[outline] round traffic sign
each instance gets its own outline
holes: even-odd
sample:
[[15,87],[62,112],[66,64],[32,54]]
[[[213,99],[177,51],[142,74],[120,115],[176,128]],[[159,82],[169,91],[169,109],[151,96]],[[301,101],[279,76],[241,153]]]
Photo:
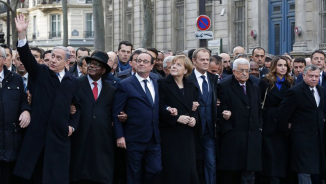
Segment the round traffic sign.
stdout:
[[196,24],[199,30],[204,31],[209,29],[211,25],[211,21],[209,17],[205,15],[199,15],[201,16],[197,17],[196,22]]

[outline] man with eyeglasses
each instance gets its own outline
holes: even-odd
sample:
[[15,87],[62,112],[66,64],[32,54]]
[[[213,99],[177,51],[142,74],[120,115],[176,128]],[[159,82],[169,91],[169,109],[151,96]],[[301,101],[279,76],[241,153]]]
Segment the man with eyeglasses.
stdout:
[[[117,141],[117,147],[126,149],[127,175],[127,184],[136,184],[140,183],[149,184],[155,183],[155,180],[162,169],[161,162],[161,158],[160,135],[158,126],[159,120],[159,102],[157,78],[150,77],[150,73],[154,65],[154,57],[148,53],[140,53],[138,56],[136,61],[137,65],[135,75],[122,80],[118,85],[113,105],[113,120],[115,137]],[[125,122],[121,122],[117,116],[123,111],[128,114],[128,118]]]
[[232,78],[227,79],[218,85],[217,97],[220,101],[220,112],[227,110],[231,112],[232,116],[224,114],[222,118],[220,118],[219,157],[218,167],[221,171],[220,175],[221,181],[218,183],[229,184],[238,184],[242,183],[251,184],[255,184],[255,171],[262,171],[261,150],[262,138],[261,134],[262,128],[261,105],[259,87],[249,80],[250,65],[248,59],[240,58],[234,61]]
[[[77,79],[72,76],[65,68],[69,61],[70,53],[66,47],[58,46],[53,49],[51,54],[52,56],[49,66],[37,63],[29,48],[26,38],[26,31],[28,26],[28,22],[22,14],[16,17],[15,21],[18,34],[18,43],[17,48],[21,61],[24,65],[33,83],[33,92],[31,117],[32,121],[25,133],[14,171],[14,174],[22,178],[24,183],[69,183],[70,143],[71,145],[70,137],[78,127],[80,111],[79,101],[76,96],[79,86]],[[77,109],[75,114],[70,114],[70,106],[73,102]]]
[[103,75],[110,73],[111,67],[107,63],[108,57],[107,53],[100,51],[94,51],[91,56],[85,58],[87,65],[87,75],[77,78],[80,85],[77,95],[78,99],[83,99],[80,101],[81,113],[80,120],[78,129],[71,138],[71,150],[70,179],[74,184],[93,183],[112,183],[113,177],[114,154],[115,142],[112,132],[113,132],[112,121],[112,108],[115,91],[114,87],[104,81]]

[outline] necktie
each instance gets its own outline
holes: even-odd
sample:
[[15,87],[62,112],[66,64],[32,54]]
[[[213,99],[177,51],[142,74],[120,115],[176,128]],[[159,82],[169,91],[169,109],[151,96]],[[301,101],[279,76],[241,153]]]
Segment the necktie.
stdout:
[[246,95],[246,86],[245,85],[241,85],[241,86],[243,89],[244,94]]
[[206,80],[206,76],[204,75],[201,76],[201,78],[203,79],[202,88],[202,92],[203,98],[206,102],[208,95],[208,84]]
[[24,89],[25,93],[27,93],[27,88],[26,81],[27,81],[26,77],[22,77],[23,81]]
[[147,88],[147,84],[148,80],[146,79],[143,80],[144,83],[146,95],[152,106],[153,104],[153,100],[150,92],[148,86]]
[[98,95],[98,91],[97,82],[94,81],[93,83],[94,85],[92,92],[93,92],[94,99],[97,100]]
[[321,85],[322,79],[322,75],[320,73],[320,76],[318,84]]

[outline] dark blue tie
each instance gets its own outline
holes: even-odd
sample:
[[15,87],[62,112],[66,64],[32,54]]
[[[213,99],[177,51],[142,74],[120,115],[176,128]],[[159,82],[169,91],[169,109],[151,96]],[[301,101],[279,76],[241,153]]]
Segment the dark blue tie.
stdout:
[[146,79],[143,80],[144,83],[146,95],[151,104],[152,105],[153,105],[153,101],[152,96],[148,87],[147,88],[147,84],[148,80]]
[[23,81],[24,89],[25,93],[27,93],[27,86],[25,81],[27,80],[26,77],[22,77]]
[[206,76],[204,75],[203,75],[200,77],[203,79],[202,88],[202,94],[204,101],[206,101],[208,96],[208,84],[206,80]]

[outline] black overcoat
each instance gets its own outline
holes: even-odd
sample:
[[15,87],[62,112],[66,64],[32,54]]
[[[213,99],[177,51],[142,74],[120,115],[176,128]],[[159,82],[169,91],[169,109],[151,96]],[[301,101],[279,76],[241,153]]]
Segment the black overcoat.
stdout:
[[1,114],[3,115],[0,119],[0,161],[11,162],[16,160],[18,155],[23,138],[23,134],[24,130],[19,125],[19,117],[22,112],[26,110],[30,112],[31,110],[30,106],[28,105],[26,92],[25,94],[24,89],[23,82],[21,76],[8,70],[5,65],[3,66],[4,76],[1,87],[2,89],[0,100],[0,106]]
[[263,128],[262,133],[263,137],[263,141],[262,145],[263,149],[262,151],[263,175],[267,176],[282,177],[286,176],[287,165],[288,145],[288,136],[283,134],[278,131],[278,123],[276,120],[278,116],[278,109],[283,97],[288,89],[292,86],[286,80],[283,84],[280,91],[275,84],[272,89],[270,83],[266,79],[262,79],[260,85],[261,99],[263,103],[267,89],[267,93],[263,110]]
[[232,78],[226,80],[218,84],[217,97],[221,102],[219,107],[221,112],[228,109],[232,114],[229,120],[225,120],[224,118],[220,118],[220,125],[219,150],[219,157],[218,168],[224,170],[258,171],[261,171],[262,167],[261,158],[261,148],[262,140],[261,129],[262,123],[261,112],[259,87],[252,83],[249,78],[246,84],[247,95],[245,95],[242,88],[233,75]]
[[[30,51],[27,43],[22,47],[17,47],[18,52],[25,67],[33,83],[33,88],[31,122],[27,128],[14,171],[14,174],[27,179],[30,179],[35,167],[37,161],[43,149],[44,152],[43,177],[43,183],[54,184],[69,184],[69,179],[70,145],[70,137],[68,137],[69,130],[68,126],[72,126],[77,130],[78,126],[80,111],[76,94],[79,86],[77,80],[66,70],[61,83],[55,73],[53,72],[45,65],[38,64]],[[71,104],[76,104],[77,112],[73,115],[70,114],[70,108]]]
[[[198,117],[198,111],[192,111],[192,105],[194,101],[198,101],[198,94],[194,84],[190,81],[186,79],[183,80],[184,88],[184,94],[182,94],[179,88],[171,75],[170,75],[165,78],[158,80],[160,101],[160,123],[159,121],[160,128],[161,140],[162,162],[163,169],[162,172],[161,179],[163,183],[176,184],[199,184],[196,168],[196,162],[195,145],[194,132],[198,126],[198,124],[194,127],[190,127],[186,125],[177,122],[177,119],[182,115],[187,115],[195,118],[197,123]],[[169,112],[165,109],[168,106],[178,109],[178,116],[171,116]]]
[[288,90],[285,95],[280,105],[278,118],[279,124],[279,128],[282,133],[289,133],[288,124],[292,124],[290,131],[290,154],[291,170],[298,173],[317,174],[321,172],[325,172],[326,165],[325,156],[323,145],[324,115],[323,116],[324,100],[325,100],[323,87],[318,85],[316,87],[320,97],[320,102],[318,108],[315,99],[308,86],[305,82],[301,82]]
[[77,95],[81,108],[81,115],[78,130],[72,135],[71,164],[70,171],[71,181],[77,181],[82,179],[102,183],[112,183],[114,156],[115,140],[113,136],[112,119],[112,106],[115,92],[115,88],[109,84],[102,78],[102,88],[98,99],[95,101],[87,75],[79,78],[78,79],[80,86]]

